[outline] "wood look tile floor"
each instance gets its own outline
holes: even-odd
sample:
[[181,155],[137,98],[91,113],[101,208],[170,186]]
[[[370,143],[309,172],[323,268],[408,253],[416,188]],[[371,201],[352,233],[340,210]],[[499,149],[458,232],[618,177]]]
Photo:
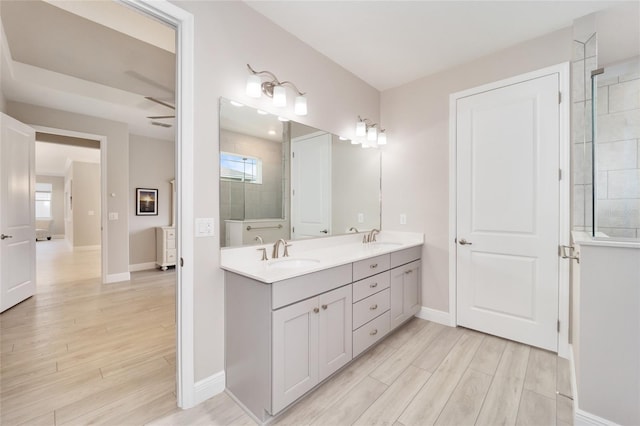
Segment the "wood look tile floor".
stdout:
[[[132,274],[132,281],[104,286],[99,283],[99,264],[88,262],[92,254],[85,252],[67,252],[39,244],[38,294],[1,315],[0,420],[1,425],[81,425],[92,424],[121,425],[255,425],[250,417],[224,392],[189,410],[177,409],[175,397],[175,276],[173,272],[150,271]],[[568,362],[549,352],[462,328],[452,328],[414,318],[274,420],[274,425],[495,425],[571,425],[573,413]]]

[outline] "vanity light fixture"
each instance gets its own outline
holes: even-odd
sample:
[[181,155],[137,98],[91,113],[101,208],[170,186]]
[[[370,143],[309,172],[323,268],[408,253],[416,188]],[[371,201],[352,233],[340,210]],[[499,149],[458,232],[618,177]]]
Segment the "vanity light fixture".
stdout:
[[[250,74],[247,81],[246,90],[246,94],[251,97],[260,98],[262,93],[273,99],[273,105],[276,107],[285,107],[287,104],[287,98],[285,86],[289,86],[294,89],[296,95],[294,105],[294,113],[299,116],[303,116],[307,115],[307,100],[304,93],[299,90],[291,81],[280,81],[271,71],[256,71],[247,63]],[[266,77],[268,81],[262,81],[262,77]]]
[[373,122],[369,119],[358,116],[358,120],[356,124],[356,138],[352,139],[352,144],[356,144],[361,143],[363,148],[377,147],[378,145],[387,145],[387,137],[384,129],[380,128],[379,124]]

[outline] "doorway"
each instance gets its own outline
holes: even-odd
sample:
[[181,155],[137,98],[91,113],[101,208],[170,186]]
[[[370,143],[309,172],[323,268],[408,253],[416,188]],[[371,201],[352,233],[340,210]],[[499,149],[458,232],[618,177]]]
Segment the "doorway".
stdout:
[[568,177],[568,101],[561,102],[561,93],[568,93],[568,68],[566,64],[537,71],[451,95],[450,274],[451,278],[450,307],[454,323],[563,354],[567,347],[568,313],[568,272],[558,256],[558,246],[568,240],[569,192],[568,179],[561,179],[563,169]]

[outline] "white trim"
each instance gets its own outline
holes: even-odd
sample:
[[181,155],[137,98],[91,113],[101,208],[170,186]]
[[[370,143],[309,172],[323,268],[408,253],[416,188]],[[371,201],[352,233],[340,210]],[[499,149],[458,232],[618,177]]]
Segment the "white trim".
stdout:
[[574,422],[574,426],[614,426],[619,424],[616,423],[579,409],[575,409]]
[[65,234],[54,234],[53,236],[52,234],[52,239],[65,239]]
[[74,246],[73,249],[75,251],[88,251],[101,249],[101,245],[87,245],[85,246]]
[[102,283],[108,283],[107,273],[108,269],[108,215],[107,192],[107,149],[108,141],[107,136],[88,133],[37,125],[29,125],[40,132],[85,139],[98,140],[100,148],[101,196],[101,275]]
[[195,406],[194,322],[194,179],[194,52],[194,18],[192,14],[165,0],[116,0],[125,5],[131,7],[148,16],[166,23],[175,28],[176,36],[176,139],[175,147],[176,159],[176,177],[177,249],[178,265],[181,259],[185,260],[184,265],[176,267],[177,275],[176,302],[177,337],[176,348],[177,382],[177,405],[182,408],[189,408]]
[[129,267],[129,272],[134,272],[155,269],[157,265],[156,262],[144,262],[146,263],[130,264]]
[[130,280],[130,275],[129,271],[124,273],[112,274],[108,274],[104,282],[106,284],[118,282],[126,281]]
[[[559,164],[563,171],[563,178],[560,183],[559,224],[559,244],[568,244],[570,235],[570,94],[570,72],[569,61],[559,64],[451,94],[449,104],[449,310],[453,327],[457,324],[457,287],[456,262],[457,246],[455,242],[457,235],[456,219],[457,213],[457,155],[456,151],[457,137],[456,132],[457,100],[465,97],[510,85],[556,73],[559,75],[559,89],[564,96],[559,108]],[[561,323],[561,327],[558,337],[558,355],[565,358],[569,357],[569,267],[568,262],[560,262],[558,274],[559,283],[558,288],[558,317]]]
[[434,322],[448,326],[455,326],[455,324],[452,325],[452,321],[450,313],[442,311],[429,308],[422,306],[420,310],[415,316],[422,319]]
[[225,371],[223,370],[195,383],[195,392],[194,406],[224,391],[226,382]]

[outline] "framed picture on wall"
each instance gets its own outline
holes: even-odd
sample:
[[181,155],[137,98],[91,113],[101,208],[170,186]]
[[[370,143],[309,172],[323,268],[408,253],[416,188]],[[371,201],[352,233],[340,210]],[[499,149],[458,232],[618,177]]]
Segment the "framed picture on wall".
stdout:
[[140,188],[136,188],[136,215],[158,215],[158,189]]

